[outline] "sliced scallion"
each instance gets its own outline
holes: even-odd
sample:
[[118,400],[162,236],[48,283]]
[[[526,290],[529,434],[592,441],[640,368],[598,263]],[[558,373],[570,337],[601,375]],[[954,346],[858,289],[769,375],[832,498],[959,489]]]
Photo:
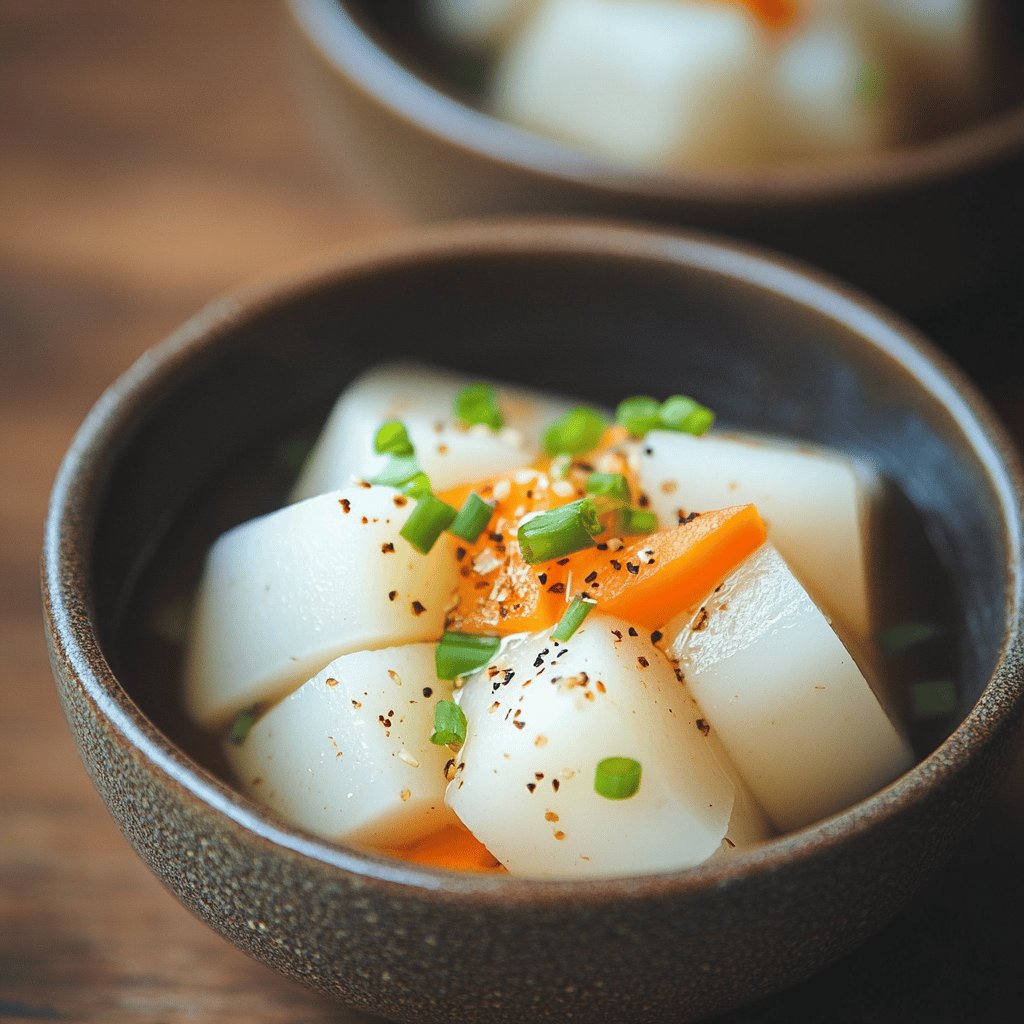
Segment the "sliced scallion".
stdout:
[[429,552],[443,531],[448,528],[456,517],[456,512],[454,508],[432,494],[425,494],[417,499],[415,507],[400,531],[400,535],[421,552],[425,554]]
[[620,516],[621,532],[630,535],[646,534],[654,532],[658,529],[658,522],[656,514],[648,509],[636,508],[628,508],[623,510]]
[[455,519],[448,531],[471,543],[475,542],[479,536],[486,528],[494,512],[494,505],[483,500],[475,492],[471,492],[459,510]]
[[595,496],[611,498],[628,504],[630,500],[630,490],[628,482],[624,475],[616,473],[593,472],[586,480],[586,492]]
[[419,471],[405,481],[401,486],[402,492],[411,497],[417,499],[432,493],[431,485],[426,473]]
[[888,628],[879,633],[877,638],[879,646],[886,655],[894,656],[902,654],[913,648],[937,638],[941,635],[941,630],[938,625],[928,622],[904,622]]
[[524,560],[531,565],[562,557],[594,546],[594,537],[602,531],[602,526],[593,500],[584,498],[552,510],[540,513],[519,526],[517,537]]
[[914,717],[920,719],[950,716],[957,710],[957,697],[955,685],[949,680],[934,680],[914,683],[911,687],[911,712]]
[[419,464],[415,457],[410,455],[392,455],[379,473],[369,479],[370,483],[375,484],[403,488],[421,472]]
[[396,456],[414,456],[414,449],[405,426],[402,422],[395,420],[384,422],[378,429],[374,441],[374,450],[379,454],[388,454]]
[[439,746],[449,745],[460,746],[465,742],[468,724],[465,714],[459,705],[450,700],[439,700],[435,706],[434,729],[429,742]]
[[641,775],[641,765],[637,760],[627,757],[616,756],[603,759],[596,767],[594,782],[594,789],[600,795],[608,799],[626,799],[634,796],[640,787]]
[[557,419],[545,430],[542,441],[546,453],[551,456],[566,454],[573,456],[590,451],[598,445],[604,433],[606,426],[605,418],[598,412],[590,407],[581,405],[571,409]]
[[576,595],[571,602],[551,635],[553,639],[561,643],[565,643],[569,640],[596,605],[595,601],[586,598],[581,595]]
[[712,426],[715,417],[713,411],[687,396],[676,395],[668,398],[662,403],[659,416],[659,424],[662,429],[702,436]]
[[456,418],[468,426],[480,424],[487,426],[494,430],[500,430],[504,424],[496,389],[488,384],[482,382],[467,385],[454,398],[453,409]]
[[500,638],[496,636],[477,635],[453,631],[445,631],[435,651],[436,673],[439,679],[453,680],[485,666],[498,651],[500,644]]
[[616,412],[616,421],[624,426],[629,434],[635,438],[642,438],[650,431],[658,428],[660,421],[661,403],[649,396],[633,396],[622,401],[618,406]]
[[255,705],[239,712],[233,720],[228,733],[228,739],[232,744],[241,745],[247,738],[261,711],[261,705]]

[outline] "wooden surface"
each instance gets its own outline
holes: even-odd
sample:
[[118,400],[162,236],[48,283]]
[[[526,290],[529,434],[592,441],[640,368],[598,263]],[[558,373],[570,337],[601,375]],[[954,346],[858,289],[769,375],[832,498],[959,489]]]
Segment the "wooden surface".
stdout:
[[[105,386],[140,354],[208,300],[238,285],[279,272],[396,226],[394,219],[330,167],[295,89],[283,9],[271,0],[142,0],[135,2],[0,1],[0,502],[0,1020],[343,1023],[360,1018],[255,964],[190,916],[153,878],[120,836],[82,769],[57,705],[41,631],[36,567],[48,490],[62,454],[80,420]],[[794,990],[728,1018],[734,1024],[800,1021],[1007,1021],[1020,1019],[1024,950],[1023,815],[1004,793],[943,876],[885,931],[848,959]],[[1017,436],[1024,439],[1024,393],[1019,354],[968,364]],[[992,338],[1020,343],[1020,319],[994,311],[986,328]]]

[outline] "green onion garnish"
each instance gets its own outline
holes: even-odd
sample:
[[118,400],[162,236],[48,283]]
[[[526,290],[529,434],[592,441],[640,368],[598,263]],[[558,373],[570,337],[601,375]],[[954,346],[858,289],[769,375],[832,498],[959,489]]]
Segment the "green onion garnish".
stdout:
[[459,511],[448,531],[471,543],[475,542],[479,536],[487,526],[493,514],[494,505],[483,500],[475,492],[471,492]]
[[516,534],[524,560],[531,565],[557,558],[594,546],[594,537],[603,530],[594,501],[584,498],[558,508],[538,514],[521,525]]
[[569,640],[596,605],[596,601],[577,594],[573,599],[557,625],[551,635],[554,640],[565,643]]
[[445,631],[435,651],[436,673],[439,679],[453,680],[485,666],[500,648],[500,638],[496,636],[477,635],[453,631]]
[[407,480],[401,486],[401,490],[410,497],[417,499],[432,493],[432,489],[428,476],[420,470]]
[[618,406],[616,412],[616,420],[625,427],[628,433],[635,438],[642,438],[650,431],[656,429],[660,423],[661,404],[655,399],[649,396],[636,396],[623,400]]
[[586,492],[595,496],[611,498],[628,504],[631,496],[628,481],[624,475],[615,473],[592,472],[586,480]]
[[879,646],[886,655],[894,656],[902,654],[911,649],[939,637],[942,631],[937,624],[925,622],[906,622],[891,627],[880,632],[877,638]]
[[606,426],[605,418],[598,412],[590,407],[581,405],[571,409],[553,422],[545,431],[542,439],[544,449],[549,456],[556,456],[562,454],[575,455],[582,454],[595,448],[600,441]]
[[421,552],[425,554],[429,552],[442,532],[451,525],[456,516],[456,512],[454,508],[432,494],[425,494],[417,499],[415,507],[400,531],[400,535]]
[[228,735],[228,739],[232,744],[241,745],[247,738],[261,711],[261,705],[257,704],[238,713],[232,722]]
[[467,730],[467,720],[465,714],[459,705],[450,700],[439,700],[435,706],[434,731],[430,738],[430,742],[438,746],[451,745],[461,746],[465,741]]
[[663,429],[697,435],[705,434],[712,425],[715,417],[711,410],[687,396],[675,395],[662,402],[659,418],[660,425]]
[[384,422],[379,428],[374,439],[374,450],[379,454],[389,454],[397,456],[410,456],[414,455],[414,449],[405,426],[402,422],[395,420]]
[[456,418],[468,426],[483,424],[494,430],[500,430],[505,423],[498,402],[496,389],[490,385],[482,382],[468,385],[461,390],[454,399],[453,408]]
[[654,532],[658,529],[658,522],[656,514],[648,509],[634,508],[626,508],[620,515],[620,529],[622,533],[631,535],[646,534]]
[[924,718],[943,717],[953,714],[957,707],[956,689],[953,683],[947,680],[916,682],[911,687],[911,712],[915,718]]
[[392,455],[379,473],[369,479],[369,483],[395,487],[401,489],[421,472],[418,462],[414,456],[408,455]]
[[641,764],[634,759],[627,757],[608,757],[599,762],[595,770],[594,789],[598,794],[608,799],[625,799],[633,796],[639,789],[641,778]]

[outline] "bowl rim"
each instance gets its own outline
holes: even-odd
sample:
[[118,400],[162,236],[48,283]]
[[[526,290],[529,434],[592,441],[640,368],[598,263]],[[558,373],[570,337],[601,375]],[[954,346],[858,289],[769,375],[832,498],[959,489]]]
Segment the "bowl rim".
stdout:
[[312,46],[335,72],[344,76],[361,93],[410,127],[462,153],[512,172],[526,173],[550,186],[582,188],[609,202],[649,201],[698,207],[756,208],[767,204],[788,207],[898,194],[986,169],[1010,157],[1024,157],[1024,100],[935,138],[843,161],[807,162],[745,169],[725,167],[664,173],[638,170],[573,147],[498,118],[465,103],[394,54],[351,8],[350,0],[286,0],[292,19]]
[[[683,895],[736,883],[753,874],[777,872],[810,859],[821,847],[879,829],[927,798],[929,791],[965,769],[1024,708],[1024,475],[1015,447],[986,401],[952,361],[914,330],[871,299],[791,259],[704,233],[639,227],[627,223],[555,217],[461,221],[394,235],[320,258],[306,269],[243,289],[208,304],[162,342],[146,351],[102,393],[73,438],[55,479],[44,530],[41,575],[46,625],[55,672],[60,661],[70,681],[115,735],[173,787],[221,815],[253,843],[273,845],[286,855],[315,862],[320,870],[358,876],[362,885],[427,892],[438,898],[547,906],[569,898],[581,904]],[[207,349],[229,340],[274,307],[308,299],[338,283],[471,256],[529,259],[548,255],[645,261],[711,273],[789,301],[848,327],[867,343],[893,358],[952,416],[998,496],[1003,545],[1010,555],[1002,642],[988,683],[968,715],[936,750],[882,790],[836,815],[718,861],[674,872],[626,877],[549,880],[438,870],[326,841],[284,822],[207,771],[151,723],[120,684],[103,654],[94,621],[88,570],[95,515],[102,502],[108,472],[129,433],[145,418],[150,397],[159,400],[161,385]]]

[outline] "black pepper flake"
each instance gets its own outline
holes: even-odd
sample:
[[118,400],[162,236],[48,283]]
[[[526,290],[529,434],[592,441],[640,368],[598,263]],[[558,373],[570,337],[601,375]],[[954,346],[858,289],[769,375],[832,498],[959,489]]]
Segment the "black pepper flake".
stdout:
[[639,573],[640,567],[638,564],[631,562],[627,561],[626,566],[627,571],[631,574],[636,575]]
[[511,682],[515,675],[515,670],[510,668],[503,670],[503,685],[506,685]]
[[417,600],[411,602],[411,608],[414,615],[418,616],[422,614],[427,610],[423,604]]
[[548,587],[548,593],[559,594],[564,594],[566,588],[564,582],[557,582]]
[[723,837],[723,841],[728,844],[730,848],[735,848],[736,846],[735,842],[730,839],[731,838],[727,837]]
[[649,667],[649,662],[647,658],[643,656],[639,656],[637,660],[640,667],[645,669]]
[[560,787],[560,782],[558,778],[553,779],[551,784],[554,791],[557,792]]
[[548,577],[546,573],[542,572],[538,574],[538,579],[541,585],[546,585]]
[[556,565],[563,566],[569,563],[570,560],[569,557],[567,557],[557,560]]
[[644,509],[648,508],[650,504],[650,498],[645,494],[641,493],[638,498],[638,506]]
[[615,571],[621,571],[622,567],[621,561],[615,559],[611,559],[609,563]]
[[695,511],[688,514],[684,514],[684,510],[680,509],[677,515],[678,521],[680,525],[688,524],[700,516],[700,513]]
[[696,720],[695,724],[697,728],[703,736],[707,736],[710,732],[710,726],[708,722],[702,718]]
[[531,794],[536,790],[536,783],[531,782],[526,784],[526,787]]
[[359,481],[359,486],[365,489],[369,489],[373,486],[368,481],[363,480]]
[[543,780],[545,776],[543,772],[534,772],[534,776],[537,781]]
[[585,577],[584,582],[589,583],[593,582],[597,577],[597,572],[598,571],[594,570]]
[[596,549],[600,551],[607,551],[609,546],[606,542],[601,542],[596,545]]
[[651,635],[651,640],[652,644],[656,644],[663,639],[663,634],[660,630],[655,630]]
[[628,632],[629,636],[633,637],[637,637],[638,633],[634,626],[628,627]]
[[368,517],[364,516],[361,517],[361,523],[366,526],[369,522],[369,521]]
[[455,553],[457,561],[462,561],[467,553],[467,549],[462,546],[457,546]]
[[556,655],[556,659],[561,657],[563,654],[568,653],[569,648],[565,647]]
[[381,545],[381,552],[384,554],[390,553],[394,553],[395,549],[393,542],[386,542]]
[[508,617],[509,611],[508,607],[504,605],[499,605],[499,618],[504,619]]
[[428,686],[423,688],[422,693],[425,698],[431,698],[433,691],[431,687]]
[[339,504],[343,510],[345,514],[349,513],[351,509],[351,503],[349,499],[345,498],[339,499]]
[[397,590],[391,590],[388,594],[388,598],[392,603],[396,598],[398,593]]
[[648,446],[644,448],[644,454],[649,457],[654,455],[654,449]]
[[513,720],[512,725],[521,731],[525,726],[525,721],[521,720]]
[[622,641],[622,632],[616,629],[611,629],[610,632],[616,637],[617,641]]
[[404,507],[408,502],[408,498],[403,495],[395,495],[392,500],[396,507]]
[[503,534],[499,532],[492,532],[488,534],[490,540],[497,544],[501,544],[504,540]]

